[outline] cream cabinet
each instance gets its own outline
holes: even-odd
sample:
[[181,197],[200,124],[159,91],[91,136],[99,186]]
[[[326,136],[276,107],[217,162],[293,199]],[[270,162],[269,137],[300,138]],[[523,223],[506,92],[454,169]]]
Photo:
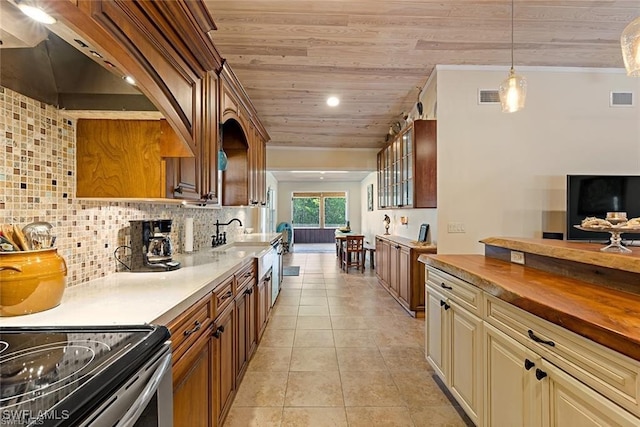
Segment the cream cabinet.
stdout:
[[482,413],[482,369],[483,363],[482,340],[482,319],[475,313],[482,308],[478,305],[474,313],[466,309],[456,293],[451,291],[461,285],[446,281],[442,282],[442,276],[437,279],[439,284],[435,285],[435,280],[428,280],[426,288],[427,311],[426,340],[425,354],[436,372],[474,423],[478,424]]
[[490,325],[485,326],[486,359],[485,382],[486,416],[484,425],[499,427],[521,426],[525,427],[606,426],[638,426],[640,420],[605,398],[553,364]]
[[634,360],[542,319],[482,291],[478,288],[443,271],[427,266],[425,345],[426,358],[461,406],[477,426],[498,427],[525,426],[545,427],[588,426],[640,426],[640,362]]
[[524,346],[513,340],[490,325],[485,325],[484,332],[485,352],[485,419],[484,426],[505,427],[519,426],[526,427],[540,426],[542,421],[541,392],[541,383],[536,380],[534,367],[540,364],[539,358]]

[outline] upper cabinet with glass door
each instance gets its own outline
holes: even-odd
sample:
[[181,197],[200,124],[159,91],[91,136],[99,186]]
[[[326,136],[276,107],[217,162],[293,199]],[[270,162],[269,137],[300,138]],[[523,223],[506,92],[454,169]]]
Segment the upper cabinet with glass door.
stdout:
[[435,208],[437,204],[437,164],[436,120],[416,120],[402,132],[382,150],[378,154],[378,205],[379,209],[390,208]]

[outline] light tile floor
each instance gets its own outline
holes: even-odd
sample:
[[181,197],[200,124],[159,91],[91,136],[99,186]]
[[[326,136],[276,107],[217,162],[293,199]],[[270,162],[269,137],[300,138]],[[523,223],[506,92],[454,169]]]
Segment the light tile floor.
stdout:
[[262,339],[250,363],[226,421],[223,427],[273,426],[300,427],[349,426],[353,427],[412,426],[461,426],[472,425],[457,406],[453,405],[433,379],[434,373],[424,358],[424,319],[411,318],[378,283],[373,271],[367,267],[364,274],[353,269],[347,274],[341,271],[334,252],[312,253],[305,250],[285,255],[284,265],[300,265],[300,275],[284,277],[281,291]]

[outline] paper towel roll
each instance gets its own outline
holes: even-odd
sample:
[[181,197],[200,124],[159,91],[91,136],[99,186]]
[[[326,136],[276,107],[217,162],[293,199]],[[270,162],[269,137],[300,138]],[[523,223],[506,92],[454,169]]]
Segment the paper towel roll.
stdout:
[[193,228],[193,218],[189,217],[185,218],[184,237],[184,250],[186,253],[193,252],[194,231]]

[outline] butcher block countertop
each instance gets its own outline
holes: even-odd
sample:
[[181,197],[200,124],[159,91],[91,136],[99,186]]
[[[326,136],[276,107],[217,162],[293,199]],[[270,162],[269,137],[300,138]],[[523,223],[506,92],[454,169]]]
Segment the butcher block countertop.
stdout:
[[[487,293],[535,315],[628,356],[636,360],[640,360],[640,295],[613,289],[536,269],[480,255],[421,255],[419,261],[446,272],[478,287]],[[525,239],[501,242],[500,247],[507,243],[513,245],[513,249],[534,252],[538,243],[533,239],[529,242]],[[538,246],[536,250],[546,250],[574,257],[580,255],[573,252],[571,247],[563,248],[562,242],[552,242],[547,249]],[[640,270],[640,266],[631,264],[640,262],[637,257],[626,257],[615,254],[614,259],[616,265]],[[606,262],[597,257],[587,263]],[[492,244],[493,238],[482,241],[486,244]],[[628,258],[623,263],[620,258]],[[607,267],[612,267],[608,260]]]
[[640,247],[627,246],[632,252],[628,254],[605,252],[601,251],[607,244],[598,243],[576,242],[560,240],[527,238],[497,237],[491,237],[481,240],[483,244],[488,245],[570,261],[573,261],[596,266],[615,269],[635,273],[640,273]]

